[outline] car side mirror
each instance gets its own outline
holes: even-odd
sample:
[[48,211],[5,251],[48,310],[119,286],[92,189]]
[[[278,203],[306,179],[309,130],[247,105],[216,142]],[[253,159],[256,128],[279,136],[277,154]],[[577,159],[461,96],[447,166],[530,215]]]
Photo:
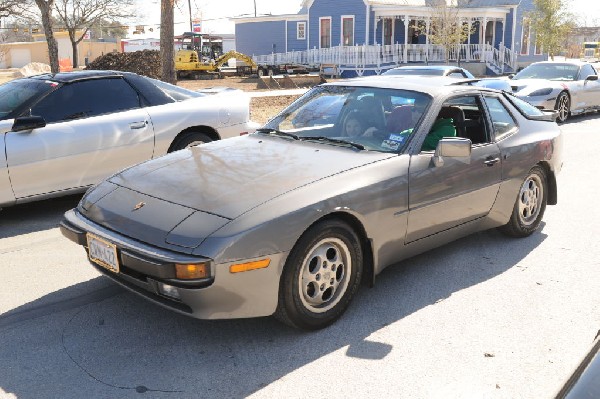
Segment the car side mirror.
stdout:
[[470,139],[459,137],[444,137],[437,144],[433,159],[434,164],[438,167],[443,166],[444,162],[444,157],[457,158],[463,158],[467,163],[470,162],[471,151],[472,143]]
[[591,75],[587,76],[585,80],[596,81],[598,80],[598,75]]
[[508,77],[508,79],[513,79],[515,75],[516,74],[509,74]]
[[46,122],[44,118],[40,116],[29,116],[25,117],[21,117],[15,118],[11,131],[15,132],[33,130],[33,129],[45,127],[46,126]]

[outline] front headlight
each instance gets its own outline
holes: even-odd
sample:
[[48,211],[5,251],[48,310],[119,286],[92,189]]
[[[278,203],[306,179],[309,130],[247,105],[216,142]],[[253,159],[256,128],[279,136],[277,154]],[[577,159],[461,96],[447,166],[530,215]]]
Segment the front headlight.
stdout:
[[544,88],[546,89],[539,89],[533,92],[528,95],[530,97],[539,96],[543,96],[548,95],[551,93],[553,89],[549,88]]

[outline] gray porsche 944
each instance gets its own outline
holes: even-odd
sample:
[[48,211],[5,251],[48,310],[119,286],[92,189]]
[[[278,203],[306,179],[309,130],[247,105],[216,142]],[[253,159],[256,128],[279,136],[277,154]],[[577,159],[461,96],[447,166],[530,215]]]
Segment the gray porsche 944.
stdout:
[[557,204],[557,173],[561,170],[562,134],[555,121],[557,112],[544,112],[510,94],[482,87],[454,84],[457,79],[414,77],[369,77],[324,84],[310,90],[253,134],[187,148],[124,170],[88,190],[76,208],[67,212],[61,224],[62,234],[85,248],[91,264],[106,276],[150,300],[178,312],[202,319],[239,318],[273,315],[293,327],[310,330],[327,327],[345,312],[362,281],[370,286],[383,269],[402,260],[477,231],[496,228],[513,237],[525,237],[538,230],[547,204]]

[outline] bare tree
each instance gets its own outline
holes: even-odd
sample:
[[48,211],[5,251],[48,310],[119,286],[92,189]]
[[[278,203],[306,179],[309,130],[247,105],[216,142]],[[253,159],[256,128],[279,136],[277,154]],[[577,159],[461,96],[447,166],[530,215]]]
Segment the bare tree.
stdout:
[[473,33],[474,28],[461,21],[459,16],[460,10],[458,3],[454,2],[448,4],[446,0],[434,1],[430,7],[432,11],[428,26],[421,20],[416,28],[427,34],[429,43],[442,46],[444,49],[444,58],[446,63],[448,63],[452,47],[467,41],[468,37]]
[[64,26],[68,33],[72,45],[73,61],[73,67],[78,67],[78,44],[82,41],[89,30],[100,22],[107,20],[125,19],[132,16],[130,10],[134,3],[134,0],[57,0],[55,7],[60,21]]
[[564,47],[566,38],[575,26],[575,18],[567,9],[567,2],[564,0],[534,0],[535,9],[526,15],[530,22],[531,28],[535,33],[536,42],[551,59],[554,60],[554,56],[559,54]]
[[113,21],[101,20],[95,25],[90,28],[91,33],[94,38],[110,37],[115,38],[123,38],[128,35],[128,31],[126,28],[125,24],[118,21]]
[[176,78],[174,58],[174,10],[175,0],[161,0],[161,17],[160,40],[161,64],[161,78],[163,81],[175,84],[176,82]]
[[50,66],[53,73],[59,72],[58,45],[53,33],[52,11],[54,4],[54,0],[35,0],[35,2],[38,7],[41,14],[43,26],[48,48]]
[[22,0],[0,0],[0,18],[3,18],[13,16],[20,16],[26,7],[26,6]]

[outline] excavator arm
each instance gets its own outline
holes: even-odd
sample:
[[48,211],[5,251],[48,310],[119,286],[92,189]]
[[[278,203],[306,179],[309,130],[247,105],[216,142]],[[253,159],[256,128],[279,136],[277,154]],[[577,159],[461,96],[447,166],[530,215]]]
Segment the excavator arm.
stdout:
[[238,52],[234,50],[231,50],[216,59],[215,64],[215,68],[219,68],[225,64],[229,60],[233,58],[239,60],[243,61],[249,66],[253,68],[257,67],[257,65],[251,57],[245,54]]

